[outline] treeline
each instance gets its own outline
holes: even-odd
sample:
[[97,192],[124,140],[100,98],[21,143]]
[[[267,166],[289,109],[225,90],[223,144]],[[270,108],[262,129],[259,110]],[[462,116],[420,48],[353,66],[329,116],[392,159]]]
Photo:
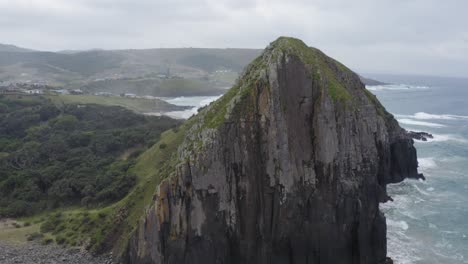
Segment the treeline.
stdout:
[[162,132],[178,125],[178,121],[165,117],[151,117],[139,115],[123,108],[95,105],[66,105],[58,107],[41,96],[25,97],[0,96],[0,216],[21,216],[33,214],[42,210],[71,205],[93,206],[113,202],[125,196],[135,183],[136,179],[129,171],[135,158],[145,148],[156,142]]

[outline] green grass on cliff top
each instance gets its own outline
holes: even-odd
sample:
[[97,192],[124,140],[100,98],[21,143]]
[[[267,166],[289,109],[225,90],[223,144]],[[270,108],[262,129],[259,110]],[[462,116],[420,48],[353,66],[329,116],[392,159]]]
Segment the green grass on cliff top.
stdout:
[[[344,85],[337,77],[336,71],[348,72],[353,72],[342,64],[328,57],[318,49],[308,47],[305,43],[298,39],[286,37],[280,37],[275,41],[258,57],[246,67],[246,71],[239,79],[235,85],[222,97],[208,107],[202,110],[201,115],[203,118],[203,128],[215,128],[224,123],[228,111],[227,107],[230,102],[237,96],[244,99],[254,90],[254,86],[259,84],[262,72],[266,70],[271,60],[275,61],[279,59],[279,56],[295,56],[301,60],[305,65],[313,65],[314,72],[310,72],[311,77],[320,81],[324,80],[327,85],[327,90],[330,97],[335,101],[347,102],[351,101],[352,97]],[[240,100],[235,107],[237,111],[246,112],[246,106],[248,109],[248,103],[244,104]]]
[[314,65],[315,72],[312,73],[313,78],[321,79],[325,79],[328,85],[328,91],[331,98],[335,100],[346,101],[352,99],[350,94],[345,87],[337,77],[337,72],[334,71],[332,67],[339,69],[339,71],[348,72],[353,72],[342,64],[327,56],[318,49],[309,47],[302,41],[296,38],[284,37],[280,37],[274,42],[270,44],[274,57],[279,55],[279,50],[284,54],[293,55],[297,57],[305,64],[310,65]]

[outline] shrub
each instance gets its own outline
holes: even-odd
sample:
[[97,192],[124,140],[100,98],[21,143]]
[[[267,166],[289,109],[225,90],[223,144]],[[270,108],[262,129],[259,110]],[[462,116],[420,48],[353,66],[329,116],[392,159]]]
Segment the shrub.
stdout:
[[27,240],[30,241],[39,240],[37,239],[41,239],[45,236],[43,234],[35,232],[35,233],[30,234],[27,236]]
[[52,243],[53,241],[53,239],[51,238],[43,238],[42,241],[43,246],[44,245],[48,245]]
[[55,239],[56,243],[60,245],[64,244],[66,242],[66,238],[62,236],[57,236]]
[[51,231],[55,230],[58,225],[59,225],[60,221],[58,218],[55,217],[51,217],[45,221],[40,227],[40,232],[43,233],[51,232]]
[[103,212],[99,212],[98,214],[99,218],[104,218],[108,215],[107,214]]

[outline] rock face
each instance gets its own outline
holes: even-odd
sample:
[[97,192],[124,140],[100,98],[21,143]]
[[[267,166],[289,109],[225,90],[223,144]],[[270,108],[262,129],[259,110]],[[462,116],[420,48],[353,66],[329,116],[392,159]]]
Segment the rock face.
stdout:
[[282,264],[291,263],[388,263],[386,245],[386,224],[384,215],[379,211],[379,202],[387,201],[386,184],[400,181],[407,177],[418,178],[416,152],[412,140],[394,119],[364,87],[356,74],[318,50],[308,47],[300,40],[282,37],[270,44],[261,56],[248,66],[236,85],[223,97],[203,110],[195,117],[187,121],[191,127],[184,142],[179,148],[177,169],[158,186],[154,201],[129,242],[126,259],[127,263],[204,263],[274,263]]

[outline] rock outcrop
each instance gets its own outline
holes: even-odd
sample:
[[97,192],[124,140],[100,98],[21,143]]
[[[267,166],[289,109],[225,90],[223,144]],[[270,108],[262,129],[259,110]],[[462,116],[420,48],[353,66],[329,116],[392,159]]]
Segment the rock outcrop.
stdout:
[[432,134],[425,132],[419,132],[411,131],[407,131],[407,132],[409,136],[410,137],[416,140],[425,141],[427,141],[429,137],[429,139],[433,139],[434,138]]
[[364,85],[370,86],[387,85],[389,84],[387,83],[386,83],[372,79],[363,77],[364,76],[359,76],[361,81]]
[[379,210],[379,202],[387,201],[386,184],[400,181],[408,177],[418,178],[416,152],[412,140],[395,120],[365,88],[356,74],[316,49],[307,47],[301,40],[282,37],[268,46],[263,54],[248,66],[234,87],[224,96],[187,121],[188,131],[184,142],[179,148],[176,169],[158,186],[154,201],[129,242],[126,258],[127,263],[204,263],[273,263],[281,264],[292,263],[389,263],[386,254],[386,218]]

